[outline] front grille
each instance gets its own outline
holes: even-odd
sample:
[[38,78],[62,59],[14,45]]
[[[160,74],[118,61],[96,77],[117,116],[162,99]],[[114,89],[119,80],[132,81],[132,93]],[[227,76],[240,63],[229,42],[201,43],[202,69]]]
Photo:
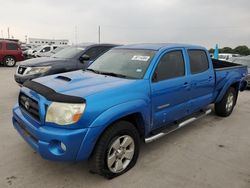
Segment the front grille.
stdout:
[[24,74],[24,73],[27,68],[25,67],[19,66],[17,71],[19,75],[20,73],[21,75]]
[[22,93],[20,93],[19,98],[19,106],[25,111],[32,117],[37,120],[40,121],[39,107],[38,102],[33,99]]

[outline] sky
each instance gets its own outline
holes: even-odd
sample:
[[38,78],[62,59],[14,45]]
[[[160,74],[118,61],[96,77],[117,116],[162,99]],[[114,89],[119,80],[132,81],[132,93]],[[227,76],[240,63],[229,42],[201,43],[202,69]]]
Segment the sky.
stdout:
[[0,0],[1,9],[0,26],[0,37],[7,37],[7,28],[9,27],[10,31],[10,35],[23,41],[25,40],[25,35],[29,38],[69,39],[71,43],[90,42],[98,42],[98,27],[100,24],[101,30],[101,42],[110,43],[126,44],[131,43],[161,43],[165,42],[178,43],[185,43],[202,45],[208,48],[214,47],[216,43],[221,47],[227,46],[231,47],[235,47],[239,45],[246,45],[250,47],[250,0],[162,0],[71,0]]

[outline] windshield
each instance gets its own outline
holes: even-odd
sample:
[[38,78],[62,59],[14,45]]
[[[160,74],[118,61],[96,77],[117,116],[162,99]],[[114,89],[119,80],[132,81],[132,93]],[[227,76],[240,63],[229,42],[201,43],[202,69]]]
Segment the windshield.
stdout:
[[155,51],[150,50],[118,49],[113,49],[101,56],[89,66],[88,70],[101,74],[105,74],[113,76],[136,79],[142,79],[155,53]]
[[66,48],[61,50],[55,54],[50,57],[57,58],[62,58],[69,59],[74,57],[80,53],[82,53],[83,52],[85,48],[83,47],[68,47]]

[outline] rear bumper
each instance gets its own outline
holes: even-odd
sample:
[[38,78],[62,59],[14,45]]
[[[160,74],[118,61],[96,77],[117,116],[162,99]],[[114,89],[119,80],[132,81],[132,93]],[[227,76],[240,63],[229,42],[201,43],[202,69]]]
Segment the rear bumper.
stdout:
[[[45,159],[51,160],[62,161],[73,161],[77,160],[78,153],[81,147],[83,141],[88,130],[89,129],[78,129],[74,130],[68,129],[57,128],[45,126],[39,126],[32,124],[26,119],[18,106],[13,109],[13,115],[12,122],[13,120],[13,125],[18,132],[29,145]],[[60,144],[63,143],[64,147]]]

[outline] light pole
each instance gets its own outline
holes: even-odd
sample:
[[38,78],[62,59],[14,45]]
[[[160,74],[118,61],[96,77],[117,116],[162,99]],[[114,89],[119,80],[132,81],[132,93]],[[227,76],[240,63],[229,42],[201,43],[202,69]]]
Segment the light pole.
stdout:
[[101,28],[99,24],[98,29],[98,41],[100,45],[101,39]]

